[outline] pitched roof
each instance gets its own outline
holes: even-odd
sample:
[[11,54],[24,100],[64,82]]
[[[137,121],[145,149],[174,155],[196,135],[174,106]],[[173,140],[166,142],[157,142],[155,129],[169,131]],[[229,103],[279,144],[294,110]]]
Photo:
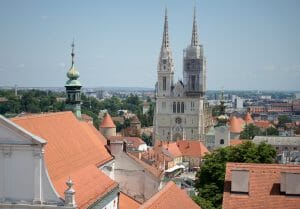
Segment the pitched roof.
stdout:
[[109,140],[116,141],[124,141],[130,143],[134,144],[133,145],[133,147],[138,148],[140,145],[145,144],[146,144],[141,138],[137,137],[133,137],[117,136],[111,136],[110,135]]
[[65,185],[66,180],[70,177],[74,183],[73,187],[75,191],[75,199],[79,209],[84,209],[91,205],[104,196],[113,189],[119,185],[105,174],[99,170],[96,166],[92,165],[88,165],[87,167],[81,168],[76,171],[71,173],[71,174],[61,178],[58,180],[54,181],[54,186],[56,190],[63,198],[64,192],[67,188],[66,183]]
[[256,121],[254,122],[255,126],[259,127],[260,128],[264,128],[265,129],[271,126],[272,126],[271,122],[267,120],[258,120],[260,121]]
[[122,192],[120,192],[119,201],[119,209],[138,209],[141,205],[141,204],[132,198],[128,196]]
[[181,152],[183,156],[198,157],[204,157],[205,154],[210,152],[208,150],[205,146],[204,146],[202,142],[193,140],[180,140],[176,142],[178,147]]
[[243,131],[242,125],[243,127],[243,120],[240,118],[236,118],[238,117],[234,116],[230,118],[230,132],[235,133],[239,133]]
[[245,123],[249,124],[254,122],[253,121],[253,120],[250,113],[248,112],[247,112],[244,118]]
[[[238,209],[242,208],[244,209],[263,208],[270,209],[268,208],[285,209],[292,209],[299,208],[300,204],[300,198],[297,197],[287,196],[280,193],[280,184],[281,172],[287,171],[290,172],[300,172],[300,166],[298,165],[268,164],[240,163],[226,163],[226,172],[224,189],[223,198],[223,209]],[[233,194],[230,192],[231,176],[231,171],[236,169],[245,170],[249,170],[249,194]]]
[[[74,186],[76,189],[76,199],[79,199],[78,206],[81,207],[80,203],[85,204],[79,200],[81,199],[86,199],[86,196],[96,198],[103,190],[100,188],[104,185],[110,186],[112,181],[108,178],[104,178],[103,173],[95,166],[99,166],[113,159],[112,157],[105,148],[102,142],[104,137],[97,131],[91,127],[91,125],[86,122],[80,121],[74,116],[72,112],[60,112],[56,113],[40,114],[16,118],[12,118],[11,120],[28,131],[46,140],[47,144],[45,147],[45,159],[48,172],[51,180],[60,194],[63,195],[62,188],[66,188],[65,182],[69,176],[74,176]],[[93,182],[93,179],[97,181],[103,181],[102,186],[99,184],[94,184],[95,186],[89,192],[85,191],[88,180]]]
[[179,189],[177,185],[171,181],[170,180],[162,189],[140,207],[140,209],[201,209],[187,194],[186,192],[180,189]]
[[230,141],[230,145],[231,145],[233,146],[238,145],[243,143],[243,140],[237,139],[231,139]]
[[110,113],[106,113],[106,114],[103,120],[102,121],[101,126],[100,124],[100,128],[115,128],[116,126],[113,121],[110,115],[108,114]]
[[177,142],[170,142],[172,143],[167,143],[163,145],[164,150],[165,150],[169,153],[174,157],[181,157],[182,155],[182,154],[176,143]]

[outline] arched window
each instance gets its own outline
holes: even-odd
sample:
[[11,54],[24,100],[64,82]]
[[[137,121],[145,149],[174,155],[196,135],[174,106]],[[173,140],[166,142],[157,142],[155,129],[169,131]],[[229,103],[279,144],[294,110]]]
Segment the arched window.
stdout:
[[177,113],[180,113],[180,102],[177,102]]
[[181,105],[181,113],[184,113],[184,102],[182,102]]
[[173,102],[173,113],[176,113],[176,102]]
[[221,139],[220,142],[220,144],[224,144],[224,139]]

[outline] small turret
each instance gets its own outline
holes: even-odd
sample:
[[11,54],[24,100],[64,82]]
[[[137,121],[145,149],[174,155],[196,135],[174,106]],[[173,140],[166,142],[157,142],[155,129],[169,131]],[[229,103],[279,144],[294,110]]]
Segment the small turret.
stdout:
[[65,191],[64,193],[65,197],[65,206],[70,207],[76,207],[75,196],[75,190],[73,188],[73,184],[74,186],[73,182],[69,176],[68,182],[67,180],[66,184],[68,187]]
[[108,139],[111,136],[116,136],[116,126],[113,121],[110,115],[108,114],[110,113],[106,113],[106,114],[99,128],[100,132],[104,135],[104,137]]

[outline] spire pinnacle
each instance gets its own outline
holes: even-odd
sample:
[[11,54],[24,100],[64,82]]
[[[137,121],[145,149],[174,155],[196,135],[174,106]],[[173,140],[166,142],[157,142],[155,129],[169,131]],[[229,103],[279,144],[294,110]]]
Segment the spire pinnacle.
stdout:
[[169,46],[169,40],[168,25],[168,19],[167,12],[167,8],[165,8],[165,13],[164,28],[163,35],[162,48],[168,48]]
[[195,5],[194,10],[193,22],[192,37],[191,42],[191,46],[197,46],[199,45],[197,28],[196,13],[196,7]]
[[74,42],[74,38],[73,41],[71,45],[72,49],[71,55],[72,57],[72,67],[74,64],[74,59],[75,55],[74,50],[75,45]]

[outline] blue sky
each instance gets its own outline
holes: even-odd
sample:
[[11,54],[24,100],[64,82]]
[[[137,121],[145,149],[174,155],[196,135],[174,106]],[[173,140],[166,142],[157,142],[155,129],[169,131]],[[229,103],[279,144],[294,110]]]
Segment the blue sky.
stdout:
[[85,87],[106,86],[145,87],[154,87],[156,80],[156,69],[162,36],[164,12],[164,7],[168,6],[170,42],[175,62],[175,80],[182,78],[182,51],[190,43],[192,26],[193,7],[196,3],[200,41],[204,46],[205,54],[207,58],[207,81],[208,89],[218,89],[222,88],[242,90],[246,89],[273,90],[300,90],[300,0],[203,0],[197,1],[167,0],[163,1],[129,0],[123,1],[109,0],[66,1],[56,0],[42,1],[0,0],[0,86],[12,86],[16,84],[20,86],[55,87],[64,86],[66,79],[66,73],[70,66],[70,47],[73,37],[75,38],[76,65],[81,75],[80,80]]

